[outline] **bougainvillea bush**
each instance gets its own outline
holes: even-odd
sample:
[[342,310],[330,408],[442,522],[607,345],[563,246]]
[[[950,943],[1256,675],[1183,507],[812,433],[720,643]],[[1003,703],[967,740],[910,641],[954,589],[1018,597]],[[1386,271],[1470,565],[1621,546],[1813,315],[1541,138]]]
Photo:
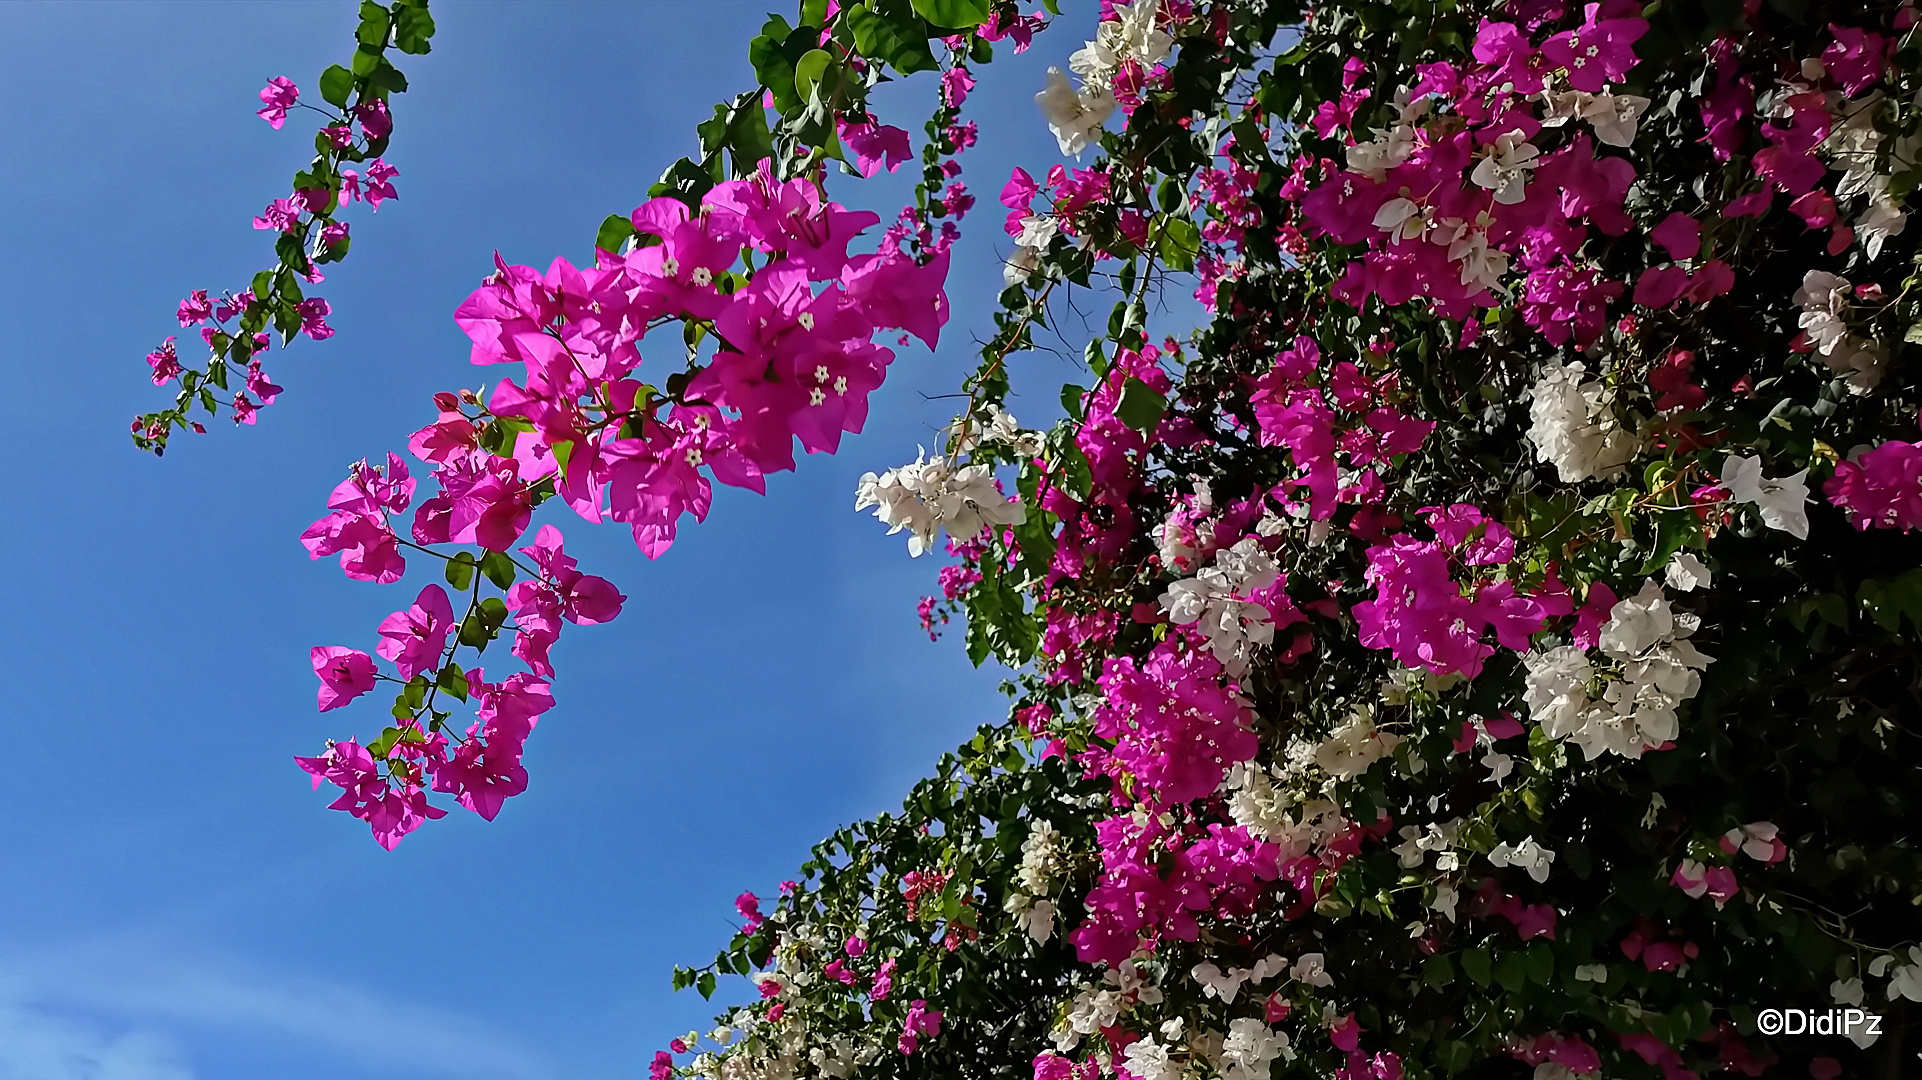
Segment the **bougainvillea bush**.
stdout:
[[[615,618],[617,587],[578,569],[541,504],[626,526],[650,558],[708,512],[712,482],[748,487],[859,430],[903,334],[934,343],[947,319],[947,254],[976,205],[962,178],[968,96],[999,51],[1070,37],[1035,102],[1073,165],[1015,172],[1001,187],[1007,286],[960,412],[932,453],[863,478],[855,505],[947,564],[921,621],[1015,670],[1010,714],[944,760],[901,809],[829,837],[776,897],[741,896],[742,930],[712,964],[674,977],[711,995],[721,974],[749,976],[760,997],[661,1050],[651,1077],[1212,1078],[1912,1076],[1922,987],[1922,697],[1922,433],[1916,371],[1922,261],[1905,206],[1922,173],[1922,47],[1908,3],[1360,0],[1335,6],[1138,0],[1068,11],[983,0],[810,0],[749,44],[760,85],[723,104],[639,207],[601,223],[591,261],[500,267],[455,314],[495,389],[441,393],[401,453],[355,468],[302,541],[357,580],[396,581],[409,558],[442,562],[446,576],[380,625],[377,648],[315,648],[323,711],[392,684],[394,722],[371,743],[338,742],[299,763],[388,847],[454,803],[490,818],[528,784],[520,750],[553,700],[548,650],[563,627]],[[273,228],[289,261],[250,292],[183,304],[179,321],[257,369],[267,325],[318,338],[293,280],[330,254],[346,159],[386,147],[385,45],[425,48],[425,7],[369,5],[315,165]],[[1027,429],[1003,407],[1029,351],[1078,293],[1114,308],[1055,424]],[[919,164],[916,201],[891,219],[849,207],[862,175]],[[934,107],[920,139],[868,109],[873,86],[911,76]],[[1765,1009],[1878,1015],[1836,1035],[1776,1034]],[[1202,325],[1150,341],[1148,311],[1192,295]],[[135,438],[158,448],[206,382],[181,383],[180,415],[143,418]],[[170,346],[153,363],[156,383],[185,379]],[[262,91],[275,124],[298,87]]]

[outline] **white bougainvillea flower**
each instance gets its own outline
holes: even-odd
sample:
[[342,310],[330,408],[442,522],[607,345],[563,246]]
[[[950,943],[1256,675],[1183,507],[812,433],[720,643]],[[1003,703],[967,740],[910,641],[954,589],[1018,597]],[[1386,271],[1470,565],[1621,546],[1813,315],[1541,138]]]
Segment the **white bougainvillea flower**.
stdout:
[[1469,177],[1476,185],[1494,192],[1495,202],[1506,205],[1519,204],[1525,197],[1525,187],[1532,170],[1536,167],[1541,152],[1518,130],[1501,135],[1480,151],[1481,157]]
[[1584,361],[1565,365],[1551,361],[1531,391],[1529,439],[1541,460],[1554,465],[1562,482],[1573,483],[1592,478],[1609,478],[1617,475],[1642,449],[1642,440],[1618,421],[1610,407],[1608,390],[1601,382],[1588,378]]
[[1692,591],[1698,588],[1707,588],[1711,585],[1712,577],[1710,570],[1695,555],[1685,552],[1678,552],[1665,569],[1665,579],[1670,586],[1684,592]]
[[1805,481],[1808,472],[1806,468],[1786,477],[1771,479],[1763,475],[1761,459],[1731,456],[1722,464],[1721,481],[1735,502],[1757,506],[1764,524],[1771,528],[1787,532],[1799,539],[1807,539],[1809,525],[1806,507],[1810,497]]
[[1538,882],[1544,882],[1548,876],[1550,864],[1556,859],[1556,853],[1542,847],[1531,837],[1513,845],[1503,842],[1487,854],[1488,861],[1497,867],[1514,866],[1524,869],[1532,879]]
[[1078,93],[1060,68],[1050,68],[1047,74],[1047,86],[1034,97],[1057,141],[1062,153],[1078,157],[1099,138],[1099,131],[1117,106],[1110,88],[1084,86]]
[[980,464],[955,469],[946,457],[923,458],[924,452],[913,462],[878,475],[866,472],[857,485],[856,511],[874,505],[876,518],[891,526],[890,533],[909,530],[908,548],[915,558],[933,547],[937,531],[944,528],[952,538],[965,541],[979,535],[984,528],[1010,526],[1025,521],[1025,509],[1018,500],[1008,500],[995,485],[991,469]]

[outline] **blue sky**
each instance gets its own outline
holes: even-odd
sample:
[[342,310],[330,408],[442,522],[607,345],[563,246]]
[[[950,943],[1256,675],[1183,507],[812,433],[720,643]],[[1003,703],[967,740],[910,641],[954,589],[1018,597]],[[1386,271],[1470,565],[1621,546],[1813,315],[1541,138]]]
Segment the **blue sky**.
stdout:
[[[889,808],[944,749],[1003,711],[994,673],[970,670],[956,640],[929,645],[912,614],[938,569],[850,506],[856,477],[910,459],[949,412],[924,396],[952,391],[999,288],[999,187],[1016,161],[1038,171],[1059,157],[1029,97],[1079,39],[1068,27],[989,71],[969,111],[984,128],[966,174],[983,201],[950,277],[956,316],[937,355],[904,349],[863,436],[772,481],[767,498],[722,490],[713,517],[652,565],[615,531],[548,511],[588,570],[611,577],[632,599],[616,624],[571,630],[557,651],[559,705],[528,746],[532,787],[491,824],[459,811],[387,853],[308,785],[290,757],[380,726],[378,704],[318,716],[306,650],[315,643],[372,647],[374,625],[419,588],[351,583],[295,542],[351,461],[395,449],[431,415],[430,393],[492,380],[470,366],[450,313],[501,253],[512,262],[585,257],[599,219],[632,208],[715,102],[751,84],[744,49],[769,5],[728,2],[440,4],[434,54],[402,61],[414,88],[396,104],[399,202],[353,217],[355,253],[316,291],[334,304],[337,337],[269,357],[286,395],[251,429],[181,439],[163,462],[131,450],[126,420],[157,402],[139,358],[170,330],[174,305],[192,287],[240,287],[268,255],[248,219],[284,188],[312,138],[306,114],[277,134],[251,114],[262,82],[284,72],[312,94],[317,71],[348,53],[353,3],[0,5],[0,36],[14,44],[0,79],[17,131],[0,145],[0,378],[13,405],[3,438],[16,478],[0,554],[13,616],[0,630],[10,692],[0,804],[0,1080],[355,1080],[385,1076],[581,1080],[638,1076],[652,1050],[713,1011],[696,996],[666,990],[673,963],[703,960],[732,933],[731,897],[746,887],[767,893],[836,825]],[[840,197],[891,216],[906,189],[844,180]],[[933,89],[926,79],[898,88],[893,119],[918,133]],[[1042,387],[1016,415],[1046,420],[1052,395]],[[1069,374],[1058,359],[1023,359],[1036,378]]]

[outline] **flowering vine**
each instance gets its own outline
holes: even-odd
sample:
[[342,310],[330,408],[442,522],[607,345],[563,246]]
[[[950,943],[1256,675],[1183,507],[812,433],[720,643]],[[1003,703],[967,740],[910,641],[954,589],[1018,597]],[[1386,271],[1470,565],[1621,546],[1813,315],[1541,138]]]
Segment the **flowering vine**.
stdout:
[[[1035,95],[1067,163],[1008,178],[1001,309],[939,446],[861,480],[855,507],[951,560],[921,622],[964,619],[969,657],[1010,666],[1011,714],[944,759],[901,808],[828,838],[776,898],[741,897],[742,930],[708,967],[678,969],[675,982],[713,995],[723,974],[749,976],[759,997],[657,1054],[652,1077],[1032,1076],[1037,1080],[1271,1077],[1862,1075],[1899,1068],[1906,1027],[1818,1045],[1762,1030],[1760,1008],[1868,1004],[1899,1021],[1922,996],[1922,859],[1912,846],[1922,625],[1922,396],[1913,377],[1918,274],[1906,202],[1920,177],[1922,52],[1910,6],[1815,4],[1795,19],[1766,4],[1371,0],[1341,6],[1104,0],[1091,36]],[[722,106],[641,207],[603,223],[592,266],[501,267],[457,314],[478,363],[519,365],[491,393],[447,393],[409,447],[439,487],[419,503],[404,460],[358,467],[304,540],[355,578],[393,582],[416,552],[433,552],[467,610],[435,584],[383,623],[377,650],[316,649],[323,710],[395,681],[395,724],[366,746],[344,741],[301,763],[386,845],[438,814],[431,791],[487,816],[527,784],[520,748],[550,701],[548,649],[563,624],[613,619],[620,593],[575,568],[550,525],[524,546],[536,506],[557,496],[582,518],[622,522],[651,556],[707,511],[712,480],[745,487],[856,430],[894,355],[876,334],[940,335],[948,251],[973,203],[956,158],[975,138],[959,112],[1002,40],[1022,49],[1059,20],[1003,0],[813,0],[750,44],[760,87]],[[882,218],[826,199],[828,159],[864,176],[911,161],[912,139],[868,112],[865,92],[887,72],[940,72],[916,198],[862,255],[849,246]],[[1025,429],[1005,407],[1036,333],[1076,291],[1114,303],[1052,425]],[[1171,288],[1193,295],[1208,319],[1189,335],[1150,340],[1148,311]],[[453,659],[506,633],[524,670],[496,683]],[[667,373],[640,361],[667,322],[682,329]],[[446,699],[478,701],[460,737]]]

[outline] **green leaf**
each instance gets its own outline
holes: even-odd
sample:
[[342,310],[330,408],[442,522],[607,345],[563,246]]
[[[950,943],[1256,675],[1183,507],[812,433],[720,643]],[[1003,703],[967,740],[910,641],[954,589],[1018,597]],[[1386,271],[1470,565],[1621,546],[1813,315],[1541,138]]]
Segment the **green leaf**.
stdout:
[[1526,953],[1528,979],[1540,985],[1550,985],[1554,979],[1555,963],[1553,951],[1546,941],[1538,939],[1531,943]]
[[356,39],[362,45],[375,48],[383,48],[388,38],[389,16],[387,9],[373,0],[362,0],[359,9],[360,22],[356,31]]
[[671,164],[659,180],[648,189],[651,197],[671,196],[698,210],[702,197],[713,187],[715,182],[711,175],[697,163],[684,157]]
[[405,684],[400,694],[399,700],[411,710],[418,710],[424,703],[429,683],[425,674],[417,674]]
[[440,672],[437,681],[438,687],[463,702],[468,700],[469,683],[460,667],[450,661]]
[[938,27],[955,30],[971,30],[987,20],[991,13],[990,0],[913,0],[913,7],[916,12]]
[[337,64],[329,67],[322,72],[319,78],[320,91],[324,100],[338,108],[345,109],[355,85],[355,75],[343,66]]
[[887,63],[903,74],[937,69],[939,65],[927,43],[926,28],[920,16],[902,0],[867,0],[867,2],[844,10],[840,18],[847,21],[855,36],[857,50],[864,56]]
[[751,176],[758,168],[759,163],[773,156],[774,147],[760,93],[754,92],[742,95],[735,103],[726,130],[727,145],[731,153],[734,172],[737,177]]
[[990,628],[993,622],[1000,617],[1000,592],[985,580],[970,592],[966,603],[967,625],[965,637],[966,652],[972,664],[977,667],[981,666],[994,651]]
[[504,601],[498,597],[485,597],[479,603],[480,615],[492,632],[497,632],[504,625],[508,614]]
[[384,729],[379,736],[367,744],[365,748],[370,755],[377,759],[384,758],[401,737],[402,729],[397,726],[389,726]]
[[1528,980],[1529,967],[1527,955],[1522,952],[1508,952],[1495,963],[1493,971],[1496,981],[1505,989],[1513,993],[1519,992]]
[[1138,378],[1130,376],[1125,382],[1114,414],[1127,426],[1144,434],[1151,433],[1167,410],[1169,400]]
[[379,51],[363,46],[356,50],[351,60],[351,69],[354,75],[363,78],[371,76],[378,69],[381,59],[381,55]]
[[1087,392],[1086,388],[1073,384],[1064,384],[1060,393],[1060,401],[1067,414],[1076,421],[1080,421],[1083,417],[1083,398]]
[[1424,981],[1430,986],[1438,989],[1451,984],[1455,979],[1454,967],[1450,955],[1445,953],[1431,956],[1424,962],[1422,973]]
[[476,563],[471,553],[463,551],[454,556],[447,562],[444,572],[446,581],[457,591],[466,591],[473,581]]
[[1108,368],[1108,361],[1103,351],[1101,339],[1093,339],[1084,347],[1084,361],[1092,372],[1098,377],[1104,377]]
[[1188,272],[1194,269],[1200,249],[1201,237],[1199,229],[1192,221],[1182,217],[1170,217],[1165,219],[1160,233],[1159,250],[1163,262],[1173,271]]
[[[406,77],[389,61],[382,56],[369,79],[371,85],[393,93],[405,92],[408,85]],[[384,140],[374,145],[384,145]]]
[[711,998],[716,988],[716,978],[713,972],[704,972],[697,977],[696,988],[704,999]]
[[430,41],[436,29],[435,24],[424,2],[418,5],[407,3],[397,3],[393,12],[394,24],[394,44],[403,52],[414,55],[424,55],[431,51]]
[[494,585],[503,590],[509,588],[514,582],[516,575],[516,569],[511,559],[504,552],[488,551],[479,560],[480,570]]
[[804,102],[815,98],[817,88],[834,62],[832,55],[822,49],[813,49],[801,56],[796,62],[794,68],[794,84],[796,96]]
[[1478,986],[1486,987],[1491,983],[1493,967],[1491,958],[1485,947],[1463,951],[1459,957],[1462,969]]
[[613,254],[619,254],[626,240],[635,236],[636,232],[628,215],[615,213],[607,215],[597,232],[595,243],[597,249]]

